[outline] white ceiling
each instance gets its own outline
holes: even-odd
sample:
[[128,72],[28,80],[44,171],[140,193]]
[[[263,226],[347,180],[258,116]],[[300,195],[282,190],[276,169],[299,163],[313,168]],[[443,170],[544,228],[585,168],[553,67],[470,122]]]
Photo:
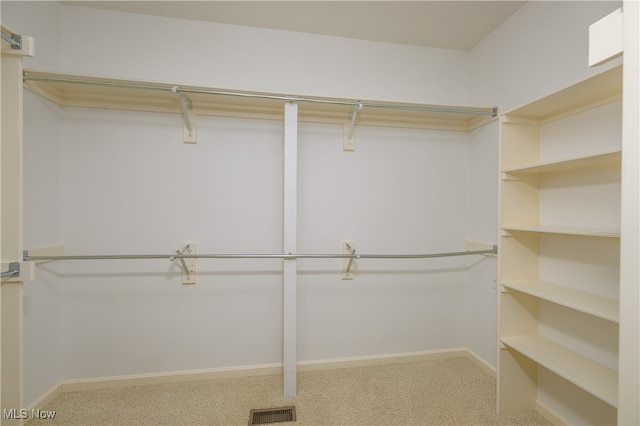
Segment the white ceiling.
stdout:
[[142,1],[64,1],[68,4],[154,15],[300,32],[449,49],[469,50],[522,6],[525,1],[325,1]]

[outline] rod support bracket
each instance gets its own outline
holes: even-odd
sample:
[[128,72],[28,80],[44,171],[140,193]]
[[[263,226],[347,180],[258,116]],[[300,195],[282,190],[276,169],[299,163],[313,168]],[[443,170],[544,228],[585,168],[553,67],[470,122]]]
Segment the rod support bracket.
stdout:
[[176,250],[176,256],[170,257],[170,261],[180,260],[182,272],[182,284],[196,284],[197,266],[197,258],[188,256],[197,253],[197,245],[194,243],[185,243],[181,249]]
[[344,126],[343,147],[343,151],[355,151],[355,140],[354,135],[355,127],[358,111],[363,108],[363,103],[359,100],[352,108],[349,114],[349,122],[345,122]]
[[18,34],[11,34],[10,38],[15,42],[13,43],[11,43],[11,48],[15,50],[22,50],[22,36]]
[[184,128],[183,133],[184,143],[189,143],[193,144],[197,143],[197,130],[196,126],[197,122],[197,116],[193,108],[193,101],[182,91],[178,85],[172,86],[172,92],[178,94],[184,122]]
[[353,257],[346,257],[342,258],[342,280],[353,280],[353,263],[354,259],[360,259],[356,252],[351,241],[342,241],[342,254],[349,255],[353,255]]
[[8,265],[8,270],[0,273],[1,278],[19,277],[20,275],[20,263],[18,262],[10,262]]

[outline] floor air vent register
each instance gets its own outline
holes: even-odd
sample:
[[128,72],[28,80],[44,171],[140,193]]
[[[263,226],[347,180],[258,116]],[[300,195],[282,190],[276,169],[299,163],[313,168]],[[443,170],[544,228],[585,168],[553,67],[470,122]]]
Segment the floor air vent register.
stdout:
[[295,422],[296,418],[295,407],[291,406],[292,407],[286,407],[266,409],[255,409],[250,411],[250,417],[249,426],[260,425],[284,422]]

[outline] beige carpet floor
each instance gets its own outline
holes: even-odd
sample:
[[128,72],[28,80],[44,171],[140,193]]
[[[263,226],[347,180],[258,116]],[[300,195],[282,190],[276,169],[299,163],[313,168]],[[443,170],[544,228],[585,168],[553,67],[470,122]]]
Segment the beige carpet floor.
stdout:
[[298,373],[298,397],[289,399],[282,398],[282,375],[274,375],[132,387],[65,393],[54,399],[46,409],[57,411],[54,420],[31,419],[29,425],[248,425],[250,410],[295,405],[297,422],[276,423],[282,425],[551,425],[536,412],[500,416],[496,415],[496,381],[468,358],[450,359],[358,368],[303,372]]

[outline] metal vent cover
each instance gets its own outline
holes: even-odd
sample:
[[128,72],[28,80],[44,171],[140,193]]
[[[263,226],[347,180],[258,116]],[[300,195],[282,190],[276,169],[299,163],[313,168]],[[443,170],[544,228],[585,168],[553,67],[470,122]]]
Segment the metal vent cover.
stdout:
[[265,409],[257,409],[251,410],[250,415],[249,426],[260,425],[283,422],[296,422],[296,414],[294,405],[289,407],[285,407]]

